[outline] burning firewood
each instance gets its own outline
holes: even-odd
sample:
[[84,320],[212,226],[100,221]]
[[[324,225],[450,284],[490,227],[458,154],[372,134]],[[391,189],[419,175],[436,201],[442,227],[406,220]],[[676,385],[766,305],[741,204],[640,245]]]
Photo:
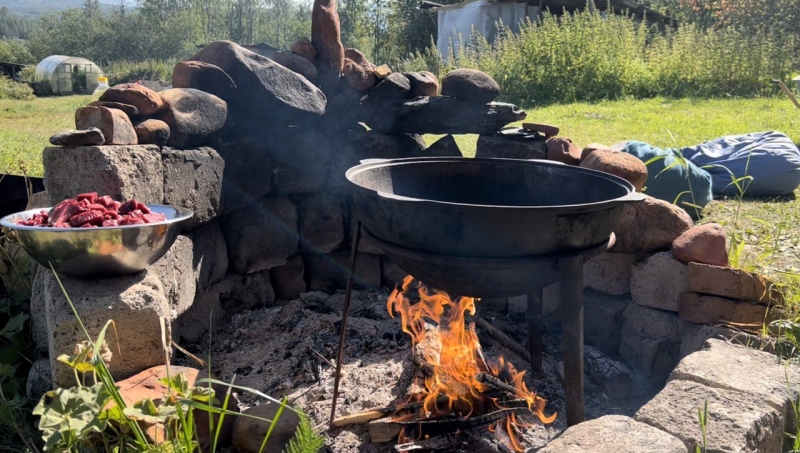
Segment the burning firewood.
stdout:
[[593,381],[601,386],[611,397],[618,398],[626,394],[629,390],[632,383],[630,372],[625,365],[608,357],[594,347],[584,345],[584,359],[586,372]]
[[[483,353],[473,322],[468,322],[468,316],[475,316],[475,299],[464,297],[453,300],[445,293],[430,290],[408,276],[401,289],[397,289],[388,297],[387,306],[391,316],[399,315],[403,331],[412,337],[412,357],[422,373],[419,377],[414,392],[420,401],[419,405],[391,411],[379,409],[337,419],[337,426],[370,420],[369,433],[373,442],[386,442],[398,439],[403,446],[400,452],[440,445],[452,445],[450,435],[478,428],[486,428],[491,432],[504,432],[504,438],[499,440],[515,451],[522,451],[522,446],[517,438],[518,427],[525,425],[517,417],[523,414],[534,414],[544,423],[550,423],[556,417],[544,415],[545,401],[527,388],[523,379],[525,375],[502,357],[490,361]],[[419,294],[419,302],[412,303],[408,292],[415,288]],[[516,399],[503,402],[504,394]],[[420,439],[405,444],[405,439]]]

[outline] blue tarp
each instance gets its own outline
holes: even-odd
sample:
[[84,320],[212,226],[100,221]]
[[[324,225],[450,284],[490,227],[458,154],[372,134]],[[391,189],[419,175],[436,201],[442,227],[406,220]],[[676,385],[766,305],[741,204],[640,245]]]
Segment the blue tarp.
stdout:
[[734,196],[739,194],[737,187],[731,183],[731,172],[737,179],[748,175],[752,177],[752,181],[744,182],[746,189],[744,195],[748,197],[758,197],[775,196],[791,194],[800,184],[800,150],[785,134],[772,131],[722,137],[696,146],[682,149],[682,154],[693,163],[704,168],[712,177],[714,195]]
[[[694,208],[690,207],[686,203],[703,207],[713,199],[712,190],[712,176],[706,171],[688,161],[683,164],[672,165],[676,162],[676,153],[681,152],[675,149],[660,149],[643,142],[630,141],[622,150],[633,155],[646,162],[660,155],[664,158],[648,163],[648,176],[644,193],[651,196],[677,205],[683,208],[691,215],[696,218],[700,215]],[[664,171],[668,166],[669,170]]]

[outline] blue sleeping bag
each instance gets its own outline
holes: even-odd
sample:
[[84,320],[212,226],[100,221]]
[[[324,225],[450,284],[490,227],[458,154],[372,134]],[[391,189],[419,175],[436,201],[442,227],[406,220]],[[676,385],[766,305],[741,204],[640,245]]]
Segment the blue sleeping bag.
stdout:
[[676,149],[660,149],[643,142],[631,141],[626,144],[622,151],[634,155],[646,163],[656,157],[663,156],[663,158],[647,163],[648,177],[645,187],[644,193],[648,195],[677,205],[684,209],[694,218],[699,218],[699,210],[691,205],[703,207],[713,199],[712,190],[712,176],[705,170],[699,167],[690,161],[686,161],[684,165],[676,164],[676,153],[681,153]]
[[732,182],[732,174],[735,179],[750,176],[752,180],[744,180],[739,183],[745,189],[744,197],[765,197],[791,194],[800,184],[800,150],[785,134],[773,131],[723,137],[691,147],[681,149],[682,154],[693,163],[705,169],[711,175],[714,195],[739,196],[739,189]]

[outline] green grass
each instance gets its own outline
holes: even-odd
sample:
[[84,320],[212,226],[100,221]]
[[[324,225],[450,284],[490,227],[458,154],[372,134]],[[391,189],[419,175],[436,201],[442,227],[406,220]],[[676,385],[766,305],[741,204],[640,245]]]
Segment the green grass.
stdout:
[[[800,143],[800,112],[784,97],[751,99],[688,99],[674,100],[659,98],[643,100],[610,101],[595,103],[578,103],[527,109],[526,122],[544,123],[560,126],[560,135],[571,138],[580,148],[592,142],[609,145],[624,140],[640,140],[659,147],[677,147],[690,146],[724,135],[770,130],[780,130]],[[468,156],[474,156],[477,136],[465,135],[456,138],[463,153]],[[427,142],[431,143],[440,136],[425,136]]]
[[31,100],[0,100],[0,173],[22,174],[26,173],[32,176],[41,176],[43,172],[41,153],[44,147],[49,146],[49,137],[63,129],[75,129],[74,118],[75,109],[90,102],[90,96],[69,96],[59,97],[38,98]]

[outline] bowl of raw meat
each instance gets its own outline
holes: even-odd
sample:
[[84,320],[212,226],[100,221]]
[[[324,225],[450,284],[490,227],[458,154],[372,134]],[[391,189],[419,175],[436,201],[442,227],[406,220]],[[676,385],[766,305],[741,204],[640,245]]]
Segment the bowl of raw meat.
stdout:
[[108,196],[99,196],[95,193],[80,194],[74,199],[68,199],[51,208],[29,210],[13,214],[0,219],[0,224],[9,236],[16,238],[30,256],[40,264],[61,274],[72,277],[106,277],[132,274],[142,271],[162,257],[171,247],[180,231],[182,223],[194,216],[191,210],[171,206],[150,204],[146,205],[134,199],[123,202],[116,201]]

